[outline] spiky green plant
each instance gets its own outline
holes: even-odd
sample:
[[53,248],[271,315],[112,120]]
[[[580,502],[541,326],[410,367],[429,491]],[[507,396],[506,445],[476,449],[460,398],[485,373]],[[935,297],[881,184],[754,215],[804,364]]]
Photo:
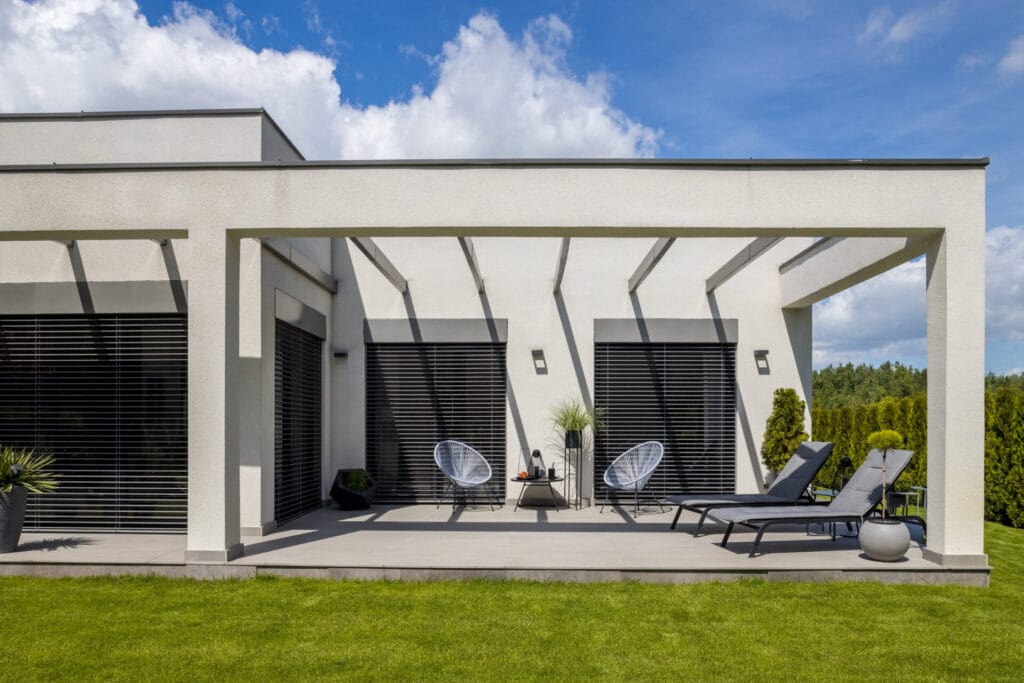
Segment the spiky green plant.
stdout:
[[58,486],[56,474],[50,469],[55,459],[51,455],[37,454],[31,449],[16,449],[9,446],[2,446],[0,450],[0,492],[10,493],[15,485],[21,486],[33,493],[46,493],[54,491]]
[[605,412],[603,408],[598,407],[589,412],[578,398],[567,398],[558,403],[552,410],[551,417],[552,424],[563,433],[571,431],[583,431],[589,427],[597,431],[604,428],[603,416]]
[[893,430],[881,430],[872,433],[868,436],[867,441],[868,446],[873,449],[877,449],[882,451],[882,515],[883,521],[887,516],[887,493],[886,488],[887,484],[886,459],[889,450],[903,447],[904,441],[902,435]]

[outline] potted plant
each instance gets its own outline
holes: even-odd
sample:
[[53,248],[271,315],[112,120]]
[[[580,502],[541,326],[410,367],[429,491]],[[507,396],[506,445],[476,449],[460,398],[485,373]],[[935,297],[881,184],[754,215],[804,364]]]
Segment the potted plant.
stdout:
[[340,469],[337,473],[329,495],[339,506],[343,510],[355,510],[370,509],[377,487],[375,481],[365,469],[357,468],[350,469]]
[[604,413],[603,409],[598,408],[592,412],[587,410],[578,398],[570,398],[560,402],[552,410],[551,421],[558,433],[562,436],[565,448],[570,449],[583,448],[583,433],[588,427],[599,431],[604,425],[602,418]]
[[892,430],[881,430],[870,434],[867,441],[870,448],[882,451],[882,480],[881,517],[866,519],[859,533],[860,545],[865,554],[872,559],[882,561],[898,561],[904,557],[910,545],[910,534],[905,524],[899,519],[891,519],[887,513],[887,481],[886,460],[889,450],[903,447],[903,436]]
[[36,454],[30,449],[18,449],[6,446],[0,448],[0,554],[14,551],[17,547],[26,514],[28,492],[41,494],[53,491],[57,488],[56,475],[49,469],[54,461],[52,456]]

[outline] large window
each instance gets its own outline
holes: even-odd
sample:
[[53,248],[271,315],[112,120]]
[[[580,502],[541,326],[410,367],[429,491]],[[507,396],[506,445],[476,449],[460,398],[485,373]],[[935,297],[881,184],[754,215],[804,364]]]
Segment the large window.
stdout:
[[632,446],[647,440],[660,441],[665,447],[664,459],[647,486],[644,494],[651,499],[678,493],[733,493],[735,485],[735,345],[695,343],[597,343],[595,347],[595,403],[606,410],[606,429],[598,432],[595,442],[595,490],[599,500],[605,496],[603,473],[613,459]]
[[187,321],[185,315],[0,315],[0,443],[54,454],[60,487],[57,492],[43,496],[30,495],[26,523],[28,530],[184,531],[187,503]]
[[280,524],[320,507],[322,503],[321,489],[322,405],[321,379],[322,373],[322,340],[316,336],[280,320],[276,320],[275,389],[275,521]]
[[440,491],[444,480],[433,459],[434,447],[439,440],[454,439],[467,443],[484,455],[492,466],[495,488],[503,495],[505,486],[506,394],[505,343],[443,344],[414,343],[367,344],[366,380],[367,404],[366,435],[368,468],[378,483],[378,499],[390,502],[433,501]]

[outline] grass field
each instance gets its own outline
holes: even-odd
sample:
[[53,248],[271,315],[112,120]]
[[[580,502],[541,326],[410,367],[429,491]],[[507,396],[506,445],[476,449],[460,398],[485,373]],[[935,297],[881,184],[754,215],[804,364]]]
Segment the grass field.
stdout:
[[154,578],[0,579],[0,603],[4,606],[0,636],[0,679],[13,681],[69,679],[284,680],[329,679],[372,680],[688,680],[697,679],[1020,680],[1024,672],[1024,531],[988,524],[986,544],[993,569],[990,588],[744,582],[682,586],[634,584],[550,584],[517,582],[407,583],[264,579],[237,581],[197,581]]

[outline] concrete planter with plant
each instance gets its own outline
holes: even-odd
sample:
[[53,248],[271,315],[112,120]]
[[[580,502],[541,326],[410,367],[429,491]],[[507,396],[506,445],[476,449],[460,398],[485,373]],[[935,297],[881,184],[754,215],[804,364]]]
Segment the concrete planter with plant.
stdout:
[[57,489],[56,475],[50,470],[53,464],[53,456],[37,454],[31,449],[17,449],[5,446],[0,448],[0,553],[12,552],[17,548],[26,515],[28,493],[44,494]]
[[339,506],[343,510],[356,510],[369,509],[375,496],[377,486],[375,481],[366,470],[358,468],[351,469],[340,469],[337,473],[329,495]]
[[898,561],[904,557],[910,546],[910,534],[906,525],[899,519],[893,519],[888,516],[887,505],[887,483],[886,458],[889,451],[903,447],[903,436],[892,430],[882,430],[871,433],[868,437],[867,442],[870,448],[882,451],[882,484],[881,517],[865,519],[858,536],[862,550],[869,558],[880,561]]

